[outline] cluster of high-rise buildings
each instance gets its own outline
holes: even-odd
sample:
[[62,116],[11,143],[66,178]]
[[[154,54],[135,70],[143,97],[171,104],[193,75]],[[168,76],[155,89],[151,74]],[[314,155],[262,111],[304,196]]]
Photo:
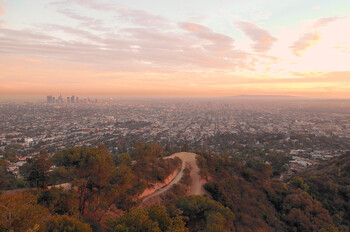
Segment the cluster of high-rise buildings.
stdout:
[[65,103],[63,102],[70,103],[77,103],[79,102],[79,98],[74,96],[68,97],[66,98],[66,102],[64,99],[61,94],[57,98],[53,96],[47,96],[47,103],[51,103],[49,104],[56,103]]
[[47,96],[47,100],[45,101],[49,104],[64,103],[97,103],[97,99],[92,100],[89,98],[79,99],[79,97],[75,97],[74,95],[70,97],[67,97],[66,100],[63,98],[61,94],[57,97],[57,98],[53,96]]

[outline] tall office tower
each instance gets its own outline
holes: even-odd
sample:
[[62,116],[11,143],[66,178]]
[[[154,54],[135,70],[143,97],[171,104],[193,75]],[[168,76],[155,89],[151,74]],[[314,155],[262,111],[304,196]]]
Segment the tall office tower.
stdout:
[[67,97],[67,103],[70,103],[70,97]]
[[76,97],[76,103],[79,103],[79,97]]
[[55,97],[52,97],[52,103],[56,103],[56,101]]
[[63,103],[63,99],[61,93],[59,97],[58,96],[58,101],[59,103]]
[[75,102],[74,96],[72,96],[70,102],[73,103]]
[[47,103],[53,103],[52,100],[52,96],[47,96]]

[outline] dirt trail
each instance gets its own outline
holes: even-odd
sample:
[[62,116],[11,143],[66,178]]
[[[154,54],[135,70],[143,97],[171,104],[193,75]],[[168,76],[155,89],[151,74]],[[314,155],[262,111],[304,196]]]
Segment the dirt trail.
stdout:
[[190,195],[204,195],[205,191],[204,190],[201,182],[201,178],[199,174],[199,168],[196,162],[196,156],[198,156],[194,153],[184,152],[179,152],[181,153],[177,153],[165,158],[172,158],[177,157],[181,159],[182,160],[182,164],[181,168],[179,172],[173,180],[167,185],[153,193],[147,196],[143,199],[143,203],[149,199],[159,195],[165,192],[170,189],[173,185],[177,183],[181,180],[185,166],[186,162],[190,164],[192,169],[191,170],[192,183],[190,189]]

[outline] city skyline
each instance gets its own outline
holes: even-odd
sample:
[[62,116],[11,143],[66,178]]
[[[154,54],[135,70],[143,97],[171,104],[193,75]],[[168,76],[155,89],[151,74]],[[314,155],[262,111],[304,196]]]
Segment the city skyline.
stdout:
[[90,99],[90,97],[87,97],[87,98],[71,95],[73,96],[62,96],[62,94],[61,94],[56,98],[55,96],[51,95],[46,96],[46,103],[51,104],[56,104],[69,103],[67,104],[74,103],[96,103],[99,101],[96,99]]
[[243,2],[222,0],[167,1],[153,0],[146,3],[134,0],[125,3],[121,1],[72,0],[68,1],[44,0],[28,1],[12,0],[0,0],[0,98],[29,95],[30,96],[45,96],[56,93],[90,96],[161,97],[213,97],[242,95],[286,95],[329,98],[350,98],[350,34],[345,32],[350,25],[350,2],[343,0],[335,1],[303,1],[299,0],[278,2],[270,0],[259,1],[251,0]]

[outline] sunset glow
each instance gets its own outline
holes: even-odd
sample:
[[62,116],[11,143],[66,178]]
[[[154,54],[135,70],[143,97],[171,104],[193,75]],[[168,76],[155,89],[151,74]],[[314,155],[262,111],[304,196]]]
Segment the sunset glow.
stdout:
[[350,2],[346,0],[332,1],[313,1],[291,0],[286,1],[260,0],[239,1],[219,0],[168,1],[154,0],[146,1],[132,0],[128,1],[66,0],[0,0],[0,96],[12,95],[86,94],[108,96],[228,96],[244,94],[289,95],[323,97],[350,98]]

